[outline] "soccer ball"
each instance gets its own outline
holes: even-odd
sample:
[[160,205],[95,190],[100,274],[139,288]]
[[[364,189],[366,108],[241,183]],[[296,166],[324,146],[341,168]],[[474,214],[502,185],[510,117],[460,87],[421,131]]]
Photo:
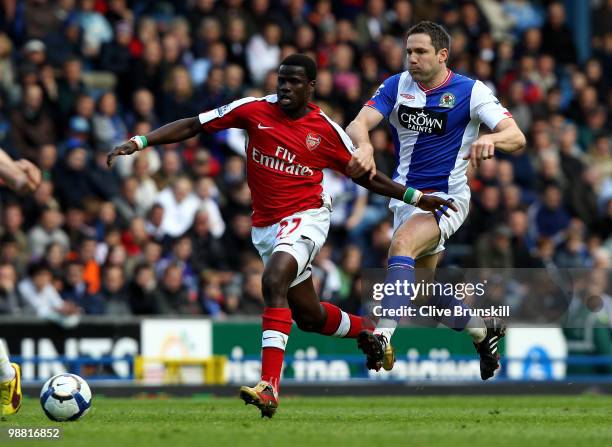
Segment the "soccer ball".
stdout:
[[49,419],[56,421],[73,421],[78,419],[85,415],[90,409],[92,397],[91,391],[86,381],[77,375],[67,373],[57,375],[51,378],[43,385],[40,396],[40,402],[43,410]]

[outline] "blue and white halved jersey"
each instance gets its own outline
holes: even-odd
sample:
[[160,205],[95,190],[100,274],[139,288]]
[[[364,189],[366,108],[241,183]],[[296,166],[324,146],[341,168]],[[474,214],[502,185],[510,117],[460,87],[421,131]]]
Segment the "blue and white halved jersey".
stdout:
[[[437,87],[427,90],[412,78],[408,71],[393,76],[384,81],[371,99],[365,104],[378,110],[390,122],[395,151],[398,163],[393,178],[397,182],[427,192],[443,192],[451,195],[469,193],[466,172],[469,161],[461,159],[469,152],[470,145],[478,138],[480,123],[484,122],[492,130],[502,120],[511,116],[486,85],[479,81],[449,71],[446,80]],[[393,208],[403,202],[392,199],[390,206]]]

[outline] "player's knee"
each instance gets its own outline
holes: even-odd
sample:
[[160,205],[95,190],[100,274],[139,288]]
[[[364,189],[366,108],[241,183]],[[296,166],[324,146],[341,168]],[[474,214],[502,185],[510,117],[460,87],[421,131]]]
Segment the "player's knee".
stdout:
[[440,231],[434,218],[428,215],[419,215],[402,225],[396,232],[392,240],[389,251],[390,256],[408,256],[414,258],[433,248],[437,245],[440,235]]
[[284,277],[281,272],[271,270],[264,272],[262,280],[262,291],[266,305],[270,307],[284,306],[286,302],[287,291],[289,286],[289,280]]
[[413,238],[405,236],[401,237],[396,236],[392,240],[389,250],[389,256],[406,256],[410,257],[415,258],[420,254],[418,251],[417,241]]

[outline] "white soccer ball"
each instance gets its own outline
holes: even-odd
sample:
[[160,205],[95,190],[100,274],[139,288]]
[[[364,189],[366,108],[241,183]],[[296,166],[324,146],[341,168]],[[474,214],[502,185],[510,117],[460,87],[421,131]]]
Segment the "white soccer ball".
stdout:
[[43,385],[40,396],[40,402],[43,410],[49,419],[56,421],[74,421],[84,416],[89,410],[91,406],[92,396],[91,391],[87,383],[84,379],[77,375],[67,373],[57,375],[51,378]]

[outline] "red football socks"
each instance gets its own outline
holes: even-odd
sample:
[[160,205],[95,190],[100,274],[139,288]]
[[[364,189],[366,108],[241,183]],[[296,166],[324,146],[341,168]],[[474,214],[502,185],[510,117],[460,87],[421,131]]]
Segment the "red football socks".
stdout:
[[261,379],[270,383],[278,393],[278,391],[284,356],[285,348],[291,330],[292,322],[292,316],[290,308],[275,308],[265,307],[262,317],[262,366]]
[[328,302],[321,302],[321,304],[325,309],[327,314],[327,318],[324,326],[321,331],[321,334],[338,337],[349,338],[356,338],[360,331],[367,329],[373,329],[373,323],[367,318],[358,316],[344,312],[338,307]]

